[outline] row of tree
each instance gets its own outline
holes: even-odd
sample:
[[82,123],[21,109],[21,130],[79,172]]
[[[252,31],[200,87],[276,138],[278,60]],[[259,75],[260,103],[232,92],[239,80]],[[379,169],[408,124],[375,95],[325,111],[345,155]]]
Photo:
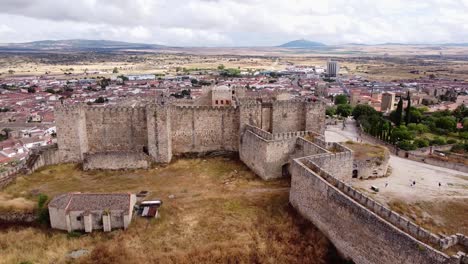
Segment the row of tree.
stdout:
[[[343,117],[353,116],[362,127],[365,132],[377,138],[397,146],[402,149],[411,150],[432,145],[440,145],[457,143],[457,140],[451,139],[446,140],[445,135],[451,135],[466,141],[468,138],[468,110],[463,104],[454,111],[443,111],[427,114],[427,107],[417,108],[411,106],[411,98],[409,92],[405,98],[400,98],[396,110],[392,112],[386,117],[369,105],[358,105],[353,108],[349,105],[345,95],[340,95],[334,98],[335,106],[327,108],[327,115],[331,116],[335,115],[339,115]],[[429,139],[422,135],[429,132],[440,135]],[[464,124],[462,129],[457,129],[457,122]],[[404,109],[404,100],[407,100],[407,107]]]

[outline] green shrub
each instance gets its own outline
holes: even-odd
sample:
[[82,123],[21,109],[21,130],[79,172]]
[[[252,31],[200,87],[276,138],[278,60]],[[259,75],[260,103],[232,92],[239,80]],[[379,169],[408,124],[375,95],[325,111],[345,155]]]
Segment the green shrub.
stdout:
[[408,151],[417,149],[417,146],[411,143],[411,141],[407,140],[403,140],[398,143],[398,147],[401,149],[406,150]]
[[82,234],[82,233],[75,231],[71,231],[73,232],[69,232],[67,235],[67,238],[77,238],[81,236]]
[[467,151],[468,153],[468,144],[462,144],[460,143],[455,145],[451,148],[451,152],[462,154],[466,153]]
[[457,140],[453,139],[448,139],[447,142],[447,144],[454,144],[458,142]]
[[38,218],[38,222],[44,225],[47,225],[49,222],[49,212],[47,207],[46,204],[48,200],[48,196],[44,194],[39,194],[38,201],[38,212],[37,214]]
[[413,144],[417,146],[417,148],[421,148],[428,147],[429,145],[429,141],[427,139],[421,138],[417,138],[419,139],[414,140]]
[[432,145],[445,145],[447,143],[445,138],[439,137],[435,137],[431,142]]

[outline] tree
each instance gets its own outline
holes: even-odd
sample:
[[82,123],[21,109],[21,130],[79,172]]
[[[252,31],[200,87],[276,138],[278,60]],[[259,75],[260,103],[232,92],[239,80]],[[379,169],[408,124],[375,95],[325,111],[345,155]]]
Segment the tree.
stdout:
[[358,104],[353,110],[352,114],[354,118],[354,119],[358,120],[360,116],[368,116],[377,115],[378,113],[372,106],[364,104]]
[[401,124],[403,112],[403,101],[401,97],[398,103],[397,108],[395,112],[395,120],[393,120],[396,125],[396,126],[400,126]]
[[29,87],[27,91],[29,92],[27,93],[36,93],[36,89],[33,87]]
[[411,112],[411,104],[410,93],[408,90],[407,95],[407,106],[405,114],[405,123],[407,126],[410,122]]
[[347,117],[351,115],[352,111],[353,110],[351,105],[347,104],[340,104],[342,105],[338,105],[337,108],[336,113],[341,116],[343,117]]
[[457,123],[455,118],[450,116],[445,116],[438,118],[435,123],[436,127],[440,129],[446,130],[450,132],[455,131],[456,129]]
[[423,117],[423,115],[420,109],[412,107],[410,109],[410,115],[409,120],[410,118],[410,123],[420,123],[422,121]]
[[119,71],[117,67],[114,67],[113,72],[115,74],[117,74]]
[[408,151],[417,149],[417,145],[416,147],[415,145],[410,142],[412,141],[407,140],[403,140],[398,143],[398,148]]
[[335,105],[347,104],[348,102],[348,97],[345,95],[338,95],[336,96],[334,101]]
[[334,116],[336,114],[336,110],[337,110],[335,106],[331,106],[333,107],[327,107],[326,110],[326,115],[329,116]]
[[221,64],[216,68],[219,70],[224,70],[225,68],[226,67],[222,64]]
[[392,142],[397,143],[395,142],[399,142],[403,140],[412,140],[414,137],[414,135],[408,130],[406,126],[402,125],[398,127],[395,127],[392,131],[392,136],[391,134],[392,140]]
[[429,145],[429,141],[427,139],[421,138],[417,138],[419,139],[415,139],[413,143],[413,144],[418,147],[416,148],[421,148],[428,147]]
[[458,120],[462,120],[467,117],[468,117],[468,108],[463,104],[462,104],[456,108],[453,112],[453,114],[457,119]]

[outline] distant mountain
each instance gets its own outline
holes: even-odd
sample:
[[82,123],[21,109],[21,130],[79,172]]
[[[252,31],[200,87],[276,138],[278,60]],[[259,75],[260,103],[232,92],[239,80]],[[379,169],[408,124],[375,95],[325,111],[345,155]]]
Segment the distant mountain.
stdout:
[[447,44],[442,44],[442,46],[464,46],[464,47],[468,46],[468,43],[445,43]]
[[296,40],[288,42],[277,47],[288,48],[303,48],[305,49],[310,48],[325,47],[326,45],[322,43],[309,41],[307,40],[302,39],[300,40]]
[[165,47],[161,45],[153,44],[130,43],[117,41],[101,40],[94,40],[74,39],[72,40],[48,40],[38,41],[23,43],[18,43],[0,44],[0,50],[12,50],[35,51],[33,50],[42,51],[74,51],[97,50],[111,50],[134,49],[157,49]]

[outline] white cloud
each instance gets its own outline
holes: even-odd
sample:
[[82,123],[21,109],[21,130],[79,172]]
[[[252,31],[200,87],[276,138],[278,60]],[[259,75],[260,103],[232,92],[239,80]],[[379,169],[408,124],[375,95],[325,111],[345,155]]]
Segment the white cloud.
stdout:
[[69,38],[108,39],[128,41],[141,41],[179,46],[274,45],[297,38],[303,38],[333,44],[351,42],[377,43],[388,42],[468,42],[468,0],[416,0],[412,1],[396,0],[308,0],[271,0],[267,1],[261,0],[76,0],[72,1],[52,0],[0,0],[0,42],[17,42],[44,39],[65,39]]

